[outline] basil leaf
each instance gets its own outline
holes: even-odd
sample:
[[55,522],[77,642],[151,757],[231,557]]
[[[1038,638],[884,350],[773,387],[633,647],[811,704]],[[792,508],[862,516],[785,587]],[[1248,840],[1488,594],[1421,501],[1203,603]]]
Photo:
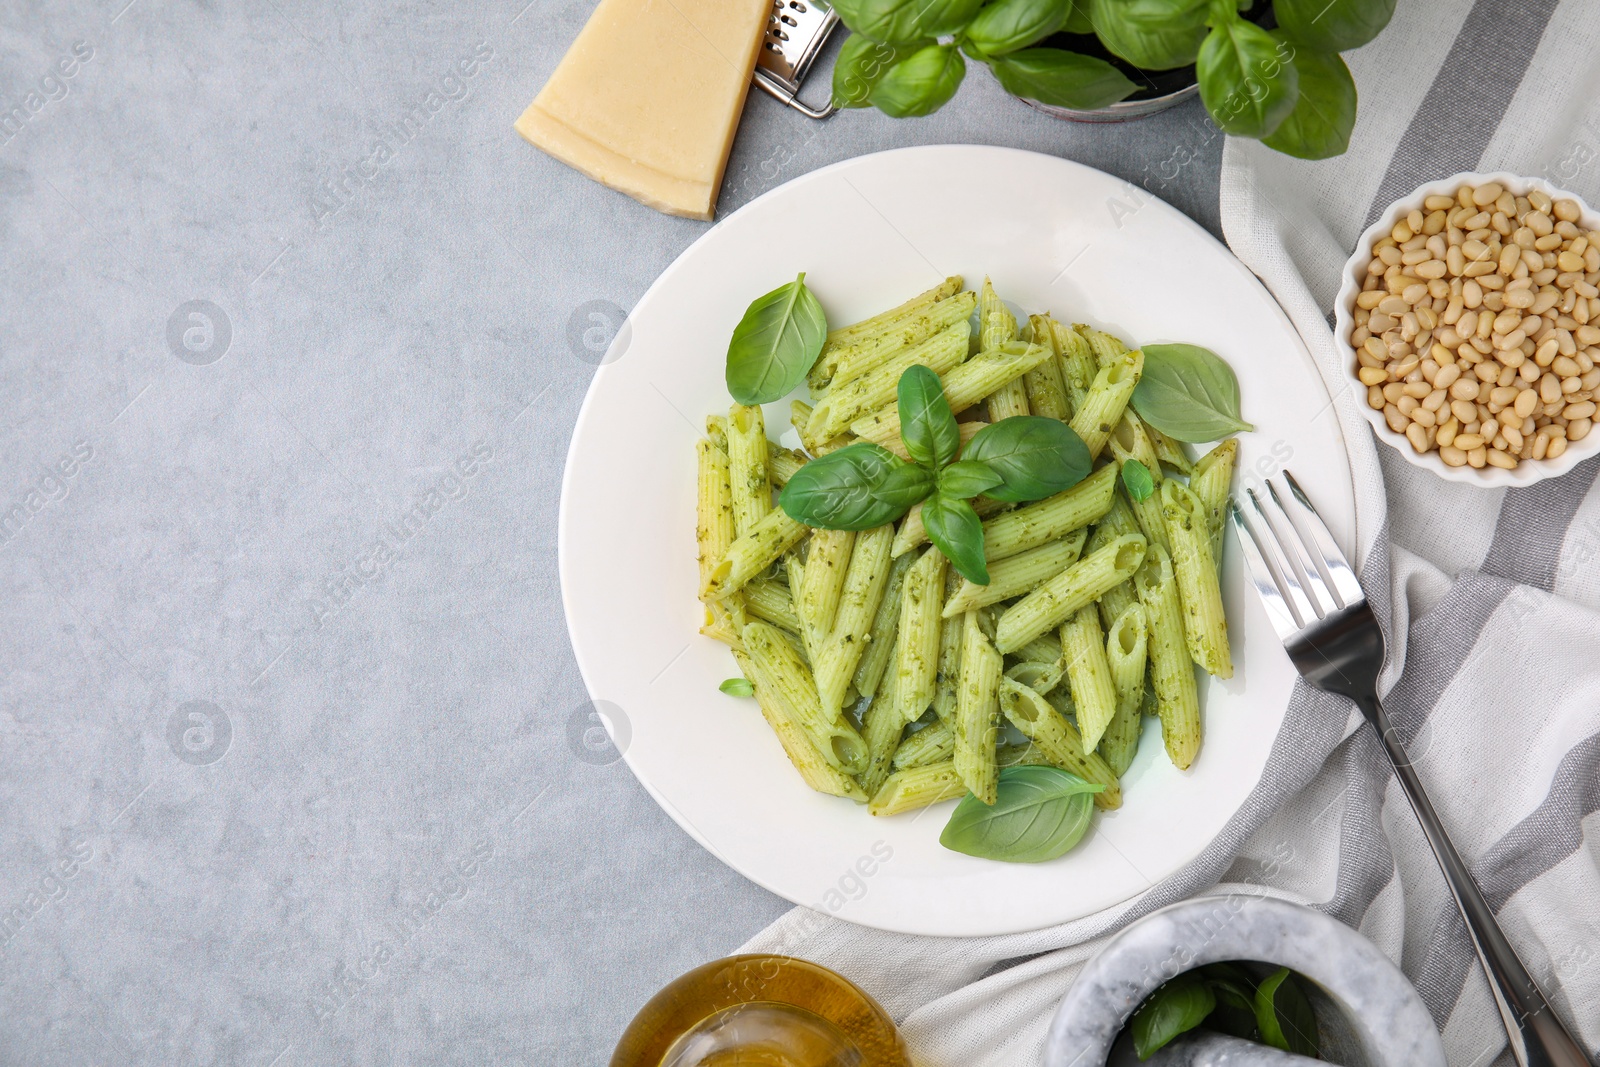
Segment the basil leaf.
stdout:
[[907,43],[926,37],[937,37],[955,33],[967,24],[977,13],[984,0],[838,0],[831,5],[851,31],[877,41],[888,43]]
[[1178,440],[1193,443],[1212,441],[1236,432],[1252,430],[1253,426],[1240,418],[1239,384],[1229,364],[1209,350],[1190,344],[1162,344],[1144,346],[1144,370],[1130,402],[1138,415],[1155,428]]
[[718,688],[722,692],[729,695],[744,697],[754,696],[753,684],[743,677],[728,678],[720,684]]
[[964,500],[976,496],[1001,483],[1002,479],[993,469],[980,461],[964,460],[949,465],[940,470],[937,480],[938,492],[945,497]]
[[902,463],[887,476],[873,491],[873,495],[882,502],[907,510],[933,492],[936,484],[935,476],[931,470],[916,464]]
[[[1293,52],[1292,61],[1298,76],[1299,94],[1295,107],[1271,135],[1263,139],[1263,144],[1280,152],[1303,159],[1322,159],[1340,155],[1347,149],[1357,110],[1357,89],[1346,64],[1336,52],[1322,53],[1300,46]],[[1283,41],[1282,33],[1273,33],[1274,38]]]
[[909,505],[879,499],[877,491],[904,462],[882,447],[872,443],[859,441],[804,464],[783,488],[777,503],[792,519],[813,527],[840,530],[862,530],[882,525],[902,515]]
[[953,44],[934,44],[923,47],[888,69],[869,94],[869,103],[894,118],[925,116],[937,110],[954,95],[965,74],[965,61]]
[[1132,1020],[1132,1030],[1135,1052],[1144,1061],[1178,1036],[1198,1026],[1215,1007],[1215,998],[1205,981],[1196,974],[1189,972],[1178,976],[1159,987],[1136,1012]]
[[1121,478],[1130,498],[1136,502],[1143,502],[1153,494],[1155,488],[1152,472],[1138,459],[1128,459],[1121,464]]
[[734,331],[727,351],[726,382],[731,396],[742,405],[758,405],[781,399],[802,381],[820,353],[827,334],[827,323],[822,307],[803,282],[803,271],[795,280],[753,300]]
[[932,42],[923,39],[907,44],[883,44],[858,33],[847,38],[836,61],[832,78],[832,98],[834,106],[842,108],[856,108],[869,106],[869,96],[873,88],[889,68],[906,56]]
[[900,420],[902,439],[911,458],[925,467],[938,468],[953,461],[961,448],[959,430],[938,375],[926,366],[914,365],[904,371],[897,384],[897,407]]
[[1206,0],[1088,0],[1088,14],[1095,33],[1109,51],[1137,67],[1147,70],[1162,70],[1185,66],[1195,62],[1205,35]]
[[1058,420],[1041,416],[1013,416],[992,424],[977,433],[965,448],[963,459],[983,462],[1002,478],[1001,484],[985,491],[991,498],[1014,503],[1041,499],[1072,487],[1089,474],[1092,464],[1086,445],[1068,425]]
[[1085,110],[1100,108],[1123,99],[1136,89],[1135,84],[1113,66],[1101,59],[1055,48],[1028,48],[991,62],[991,68],[1003,87],[1011,94],[1054,106]]
[[1035,43],[1062,28],[1071,9],[1070,3],[1059,0],[994,0],[981,9],[965,29],[965,38],[980,51],[990,56],[1000,56]]
[[1230,978],[1220,978],[1213,975],[1210,967],[1203,969],[1206,981],[1216,1000],[1216,1006],[1207,1018],[1206,1025],[1210,1029],[1248,1040],[1259,1040],[1259,1032],[1256,1022],[1253,992],[1248,984],[1242,984]]
[[1052,766],[1033,765],[1003,767],[997,776],[997,801],[991,807],[969,793],[958,805],[940,836],[940,844],[948,849],[981,858],[1013,862],[1044,862],[1061,856],[1079,842],[1089,826],[1094,794],[1105,788]]
[[1197,61],[1197,73],[1202,100],[1218,126],[1228,134],[1261,139],[1271,134],[1294,109],[1298,94],[1298,75],[1287,50],[1266,31],[1236,16],[1214,28],[1202,43]]
[[1063,26],[1064,31],[1070,33],[1078,35],[1091,35],[1095,32],[1088,10],[1089,0],[1071,0],[1069,12]]
[[1315,1016],[1305,995],[1286,968],[1281,968],[1260,983],[1255,995],[1256,1020],[1263,1042],[1274,1047],[1301,1055],[1314,1057],[1318,1055],[1318,1032]]
[[1355,49],[1374,39],[1390,21],[1396,6],[1395,0],[1275,0],[1274,7],[1278,24],[1289,36],[1317,51],[1332,53]]
[[923,504],[922,518],[933,545],[946,556],[961,575],[977,585],[988,585],[990,580],[985,561],[982,524],[974,509],[965,500],[955,499],[936,492]]

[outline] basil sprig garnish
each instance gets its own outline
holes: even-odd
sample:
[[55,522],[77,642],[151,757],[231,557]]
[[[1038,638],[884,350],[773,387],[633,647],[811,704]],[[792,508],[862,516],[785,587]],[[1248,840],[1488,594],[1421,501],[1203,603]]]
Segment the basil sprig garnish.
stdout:
[[857,442],[804,464],[786,484],[777,502],[792,519],[813,527],[841,530],[864,530],[896,520],[921,501],[928,537],[965,578],[979,585],[990,583],[983,548],[982,524],[968,500],[981,494],[1010,503],[1038,500],[1070,488],[1089,474],[1091,462],[1086,445],[1066,423],[1045,417],[1017,415],[979,430],[962,454],[959,429],[937,374],[925,366],[915,365],[903,372],[896,389],[902,441],[914,462],[908,463],[875,443]]
[[1105,787],[1048,765],[1024,765],[1002,768],[998,774],[995,805],[989,805],[970,793],[958,804],[939,840],[947,849],[982,858],[1014,862],[1043,862],[1062,856],[1080,841],[1089,825],[1094,795]]
[[816,297],[805,287],[803,271],[796,279],[752,301],[733,333],[728,349],[725,376],[729,392],[738,403],[749,406],[777,401],[798,386],[818,358],[827,335],[826,317]]

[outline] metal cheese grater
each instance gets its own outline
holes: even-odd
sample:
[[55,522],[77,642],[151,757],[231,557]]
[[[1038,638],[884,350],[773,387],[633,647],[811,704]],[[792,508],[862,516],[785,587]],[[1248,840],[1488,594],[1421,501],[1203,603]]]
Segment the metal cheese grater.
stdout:
[[755,83],[774,97],[812,118],[824,119],[836,110],[831,101],[821,109],[813,108],[799,98],[798,93],[809,70],[839,20],[838,16],[824,0],[773,0],[773,6],[754,72]]

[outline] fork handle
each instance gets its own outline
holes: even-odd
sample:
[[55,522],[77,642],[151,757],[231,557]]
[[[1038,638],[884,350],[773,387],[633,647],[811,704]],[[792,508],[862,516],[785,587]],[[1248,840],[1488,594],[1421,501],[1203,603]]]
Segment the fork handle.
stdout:
[[1367,719],[1376,728],[1398,778],[1435,855],[1472,938],[1508,1032],[1512,1053],[1521,1067],[1597,1067],[1587,1053],[1564,1026],[1509,943],[1465,862],[1452,844],[1428,798],[1417,773],[1380,702],[1374,697],[1356,699]]

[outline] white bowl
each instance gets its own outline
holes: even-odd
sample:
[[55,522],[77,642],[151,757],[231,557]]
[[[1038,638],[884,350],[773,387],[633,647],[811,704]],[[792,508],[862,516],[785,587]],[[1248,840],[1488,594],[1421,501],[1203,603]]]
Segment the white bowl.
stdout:
[[1572,444],[1554,460],[1523,460],[1513,471],[1487,465],[1483,468],[1453,467],[1444,463],[1437,450],[1418,454],[1403,435],[1393,432],[1381,413],[1366,403],[1365,388],[1355,377],[1355,352],[1349,341],[1355,325],[1352,312],[1370,261],[1372,244],[1414,209],[1422,209],[1423,200],[1432,195],[1453,195],[1462,184],[1480,185],[1494,181],[1519,196],[1537,188],[1552,198],[1576,200],[1582,212],[1580,225],[1586,229],[1600,228],[1600,221],[1580,196],[1539,179],[1502,172],[1463,172],[1423,185],[1404,198],[1396,201],[1358,239],[1356,249],[1346,264],[1335,306],[1335,335],[1343,355],[1347,356],[1347,370],[1358,391],[1359,410],[1372,425],[1379,440],[1399,453],[1410,463],[1451,481],[1485,487],[1526,486],[1563,473],[1600,451],[1600,431]]

